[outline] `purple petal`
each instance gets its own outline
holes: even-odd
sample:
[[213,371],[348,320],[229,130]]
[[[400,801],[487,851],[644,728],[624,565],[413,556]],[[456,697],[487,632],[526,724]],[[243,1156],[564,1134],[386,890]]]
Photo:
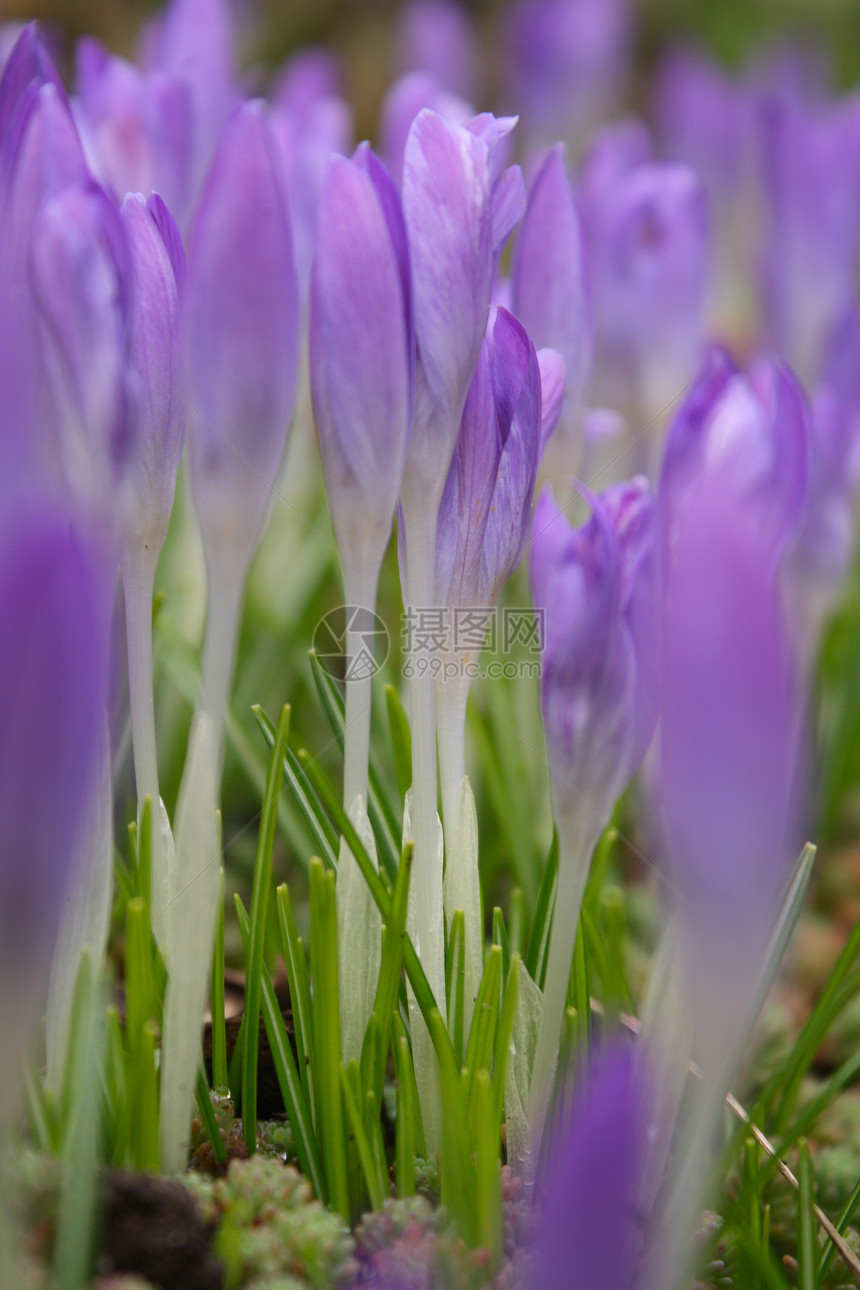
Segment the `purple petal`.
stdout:
[[410,72],[396,80],[384,99],[381,115],[381,151],[387,166],[398,183],[402,181],[405,155],[409,133],[416,118],[423,109],[428,108],[456,124],[465,125],[473,116],[472,106],[444,88],[442,83],[430,72]]
[[4,144],[26,91],[32,85],[52,84],[64,102],[66,98],[64,86],[41,38],[37,24],[32,22],[25,26],[8,56],[0,78],[0,148]]
[[465,10],[453,0],[413,0],[403,9],[397,36],[400,70],[404,72],[419,71],[429,72],[444,86],[464,98],[472,98],[476,87],[476,55],[475,42]]

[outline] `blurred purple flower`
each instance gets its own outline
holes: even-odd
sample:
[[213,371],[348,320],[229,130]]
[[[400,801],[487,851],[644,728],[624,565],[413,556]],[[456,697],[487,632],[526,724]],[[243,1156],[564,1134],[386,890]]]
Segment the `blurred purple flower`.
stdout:
[[453,606],[488,606],[494,603],[501,588],[519,562],[525,545],[538,466],[544,444],[555,423],[542,418],[544,384],[549,395],[547,405],[550,418],[557,419],[560,409],[557,394],[563,383],[563,363],[554,351],[543,351],[543,368],[522,323],[504,309],[498,310],[491,340],[485,340],[466,401],[457,444],[442,499],[437,530],[436,579],[437,604]]
[[64,101],[66,96],[62,81],[46,47],[36,22],[31,22],[23,28],[9,51],[0,79],[0,148],[4,147],[28,87],[51,83]]
[[768,542],[774,560],[795,535],[805,514],[813,449],[809,409],[802,387],[787,365],[762,360],[744,376],[723,351],[715,348],[707,356],[701,371],[669,430],[665,451],[660,485],[664,531],[672,550],[676,549],[678,518],[691,501],[691,491],[702,471],[728,464],[745,496],[745,506],[755,508],[759,526],[759,543]]
[[695,174],[685,166],[665,163],[636,164],[602,185],[602,193],[588,192],[587,253],[593,277],[597,401],[618,409],[634,421],[634,433],[661,417],[696,374],[704,342],[704,316],[708,268],[708,218],[703,190]]
[[133,290],[130,253],[122,221],[112,202],[93,180],[65,190],[44,205],[33,229],[32,276],[50,389],[51,419],[67,482],[78,500],[102,514],[122,515],[123,502],[114,497],[115,486],[126,478],[135,452],[135,428],[129,420],[126,399],[126,371],[131,303]]
[[289,213],[264,105],[254,101],[239,108],[225,131],[198,205],[189,239],[188,276],[183,317],[185,359],[184,394],[188,401],[192,486],[208,559],[216,548],[239,564],[249,559],[260,534],[273,485],[277,475],[294,406],[299,326],[299,304]]
[[646,1145],[647,1094],[640,1081],[641,1073],[626,1050],[619,1048],[602,1053],[594,1062],[552,1148],[542,1189],[541,1210],[536,1229],[532,1273],[526,1284],[532,1290],[634,1290],[644,1239],[637,1213]]
[[627,0],[519,0],[511,9],[506,26],[510,103],[522,113],[524,134],[529,138],[577,138],[612,108],[627,70],[631,30],[631,7]]
[[121,199],[128,192],[159,193],[179,220],[186,221],[193,194],[191,170],[193,138],[192,98],[189,84],[178,75],[155,70],[145,71],[106,51],[98,42],[86,38],[77,46],[76,112],[93,172]]
[[382,157],[398,184],[402,183],[405,154],[410,131],[417,116],[424,109],[428,109],[456,125],[466,125],[475,113],[472,105],[446,88],[436,75],[425,70],[405,74],[396,80],[387,93],[382,106],[380,129]]
[[[76,837],[95,772],[98,741],[107,695],[107,678],[110,581],[90,542],[77,533],[56,499],[5,517],[0,545],[0,710],[4,714],[0,736],[0,949],[7,1007],[24,1011],[34,985],[46,974],[56,923],[76,856]],[[4,1029],[4,1046],[13,1054],[24,1034],[11,1035]],[[19,1019],[22,1029],[30,1022],[25,1014]]]
[[569,434],[575,431],[590,371],[592,345],[590,307],[585,279],[584,253],[581,222],[565,167],[563,145],[553,148],[530,185],[527,209],[516,247],[513,271],[512,307],[537,347],[552,347],[563,356],[566,380],[565,407],[561,414],[562,428]]
[[535,608],[544,612],[545,640],[541,685],[541,704],[552,776],[554,811],[558,820],[583,817],[600,832],[616,799],[637,768],[654,732],[658,702],[656,632],[657,604],[655,499],[646,481],[640,478],[589,498],[593,516],[582,528],[572,529],[547,488],[536,506],[531,552],[531,571]]
[[766,232],[763,263],[763,298],[767,344],[780,356],[788,359],[807,383],[819,379],[827,334],[852,304],[860,246],[860,92],[834,105],[807,107],[789,96],[767,95],[760,104],[760,142],[766,202]]
[[476,90],[476,55],[475,40],[466,11],[456,0],[410,0],[403,9],[397,30],[397,60],[401,72],[424,71],[432,74],[441,86],[466,99],[474,99]]
[[374,583],[389,535],[401,483],[411,415],[413,343],[410,276],[406,233],[399,196],[387,172],[366,144],[361,146],[353,160],[333,157],[323,186],[311,294],[310,345],[311,382],[329,503],[348,584],[348,569],[354,564],[362,580]]

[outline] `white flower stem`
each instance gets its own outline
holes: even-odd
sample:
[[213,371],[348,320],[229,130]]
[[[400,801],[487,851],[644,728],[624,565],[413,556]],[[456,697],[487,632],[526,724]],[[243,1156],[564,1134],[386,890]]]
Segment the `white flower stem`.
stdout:
[[464,798],[465,762],[465,731],[466,709],[470,684],[466,676],[436,680],[437,731],[445,843],[444,900],[446,924],[449,932],[454,911],[462,909],[465,915],[465,1024],[468,1031],[483,969],[483,928],[476,828],[472,831],[464,813],[474,816],[473,800]]
[[[443,862],[437,839],[437,800],[435,698],[429,651],[420,656],[411,649],[413,669],[409,685],[412,744],[412,822],[415,847],[409,903],[409,930],[440,1012],[445,1016],[444,922],[442,888]],[[435,556],[438,501],[416,496],[410,489],[403,497],[408,574],[408,598],[413,626],[420,621],[420,611],[435,606]],[[437,1063],[432,1043],[417,1009],[412,1009],[413,1051],[427,1149],[431,1157],[441,1145],[441,1106]]]
[[557,1065],[562,1024],[582,901],[593,851],[600,834],[600,825],[593,820],[557,818],[559,837],[558,878],[544,992],[532,1071],[528,1119],[533,1142],[532,1159],[535,1168],[540,1157],[541,1143]]
[[[364,1035],[373,1007],[381,959],[381,917],[351,850],[343,843],[340,850],[336,890],[340,995],[341,1038],[344,1060],[360,1059]],[[366,814],[372,697],[372,669],[363,667],[360,656],[364,642],[360,633],[351,625],[347,627],[346,652],[348,666],[355,665],[354,673],[346,678],[344,741],[344,808],[354,823],[361,822],[360,835],[372,842]],[[344,588],[347,606],[374,611],[378,573],[369,581],[344,564]],[[376,848],[370,844],[367,849],[372,860],[376,865]]]
[[202,666],[202,696],[200,710],[212,716],[215,724],[215,745],[220,759],[223,737],[223,725],[232,687],[233,673],[237,647],[245,577],[247,567],[244,561],[220,561],[216,569],[209,563],[209,598],[206,635]]

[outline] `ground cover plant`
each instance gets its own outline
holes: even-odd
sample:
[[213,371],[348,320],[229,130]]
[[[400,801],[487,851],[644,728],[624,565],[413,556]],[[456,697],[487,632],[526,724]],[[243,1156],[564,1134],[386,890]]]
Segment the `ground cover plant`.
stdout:
[[356,136],[342,70],[331,50],[299,47],[277,68],[242,61],[248,17],[219,0],[172,0],[142,25],[133,62],[86,36],[73,49],[36,23],[0,27],[0,1163],[0,1286],[547,1288],[828,1287],[860,1283],[857,997],[860,945],[856,837],[860,735],[856,498],[860,466],[860,95],[835,88],[810,50],[763,46],[732,72],[685,46],[658,49],[630,112],[637,15],[619,0],[519,0],[476,25],[449,0],[415,0],[396,17],[397,66],[367,143]]

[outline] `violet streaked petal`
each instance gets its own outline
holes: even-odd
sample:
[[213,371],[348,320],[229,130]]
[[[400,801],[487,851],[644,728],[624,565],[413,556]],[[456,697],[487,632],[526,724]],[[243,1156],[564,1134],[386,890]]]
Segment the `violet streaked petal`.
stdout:
[[60,77],[49,55],[35,22],[31,22],[25,26],[15,43],[3,67],[0,79],[0,148],[4,144],[11,125],[25,92],[31,84],[52,84],[59,95],[65,100],[66,94]]
[[531,1290],[634,1290],[636,1272],[645,1239],[637,1221],[637,1207],[646,1151],[647,1100],[630,1053],[620,1048],[602,1054],[595,1060],[554,1145],[544,1185],[534,1247],[534,1268],[528,1283]]
[[298,339],[298,292],[289,219],[264,107],[258,102],[239,107],[225,132],[202,193],[189,240],[188,277],[184,308],[185,394],[188,399],[192,481],[203,531],[239,526],[244,551],[255,544],[281,459],[294,404]]
[[541,394],[541,445],[540,450],[542,455],[549,439],[553,433],[560,418],[566,394],[566,365],[562,355],[551,347],[537,350],[537,358],[540,372]]

